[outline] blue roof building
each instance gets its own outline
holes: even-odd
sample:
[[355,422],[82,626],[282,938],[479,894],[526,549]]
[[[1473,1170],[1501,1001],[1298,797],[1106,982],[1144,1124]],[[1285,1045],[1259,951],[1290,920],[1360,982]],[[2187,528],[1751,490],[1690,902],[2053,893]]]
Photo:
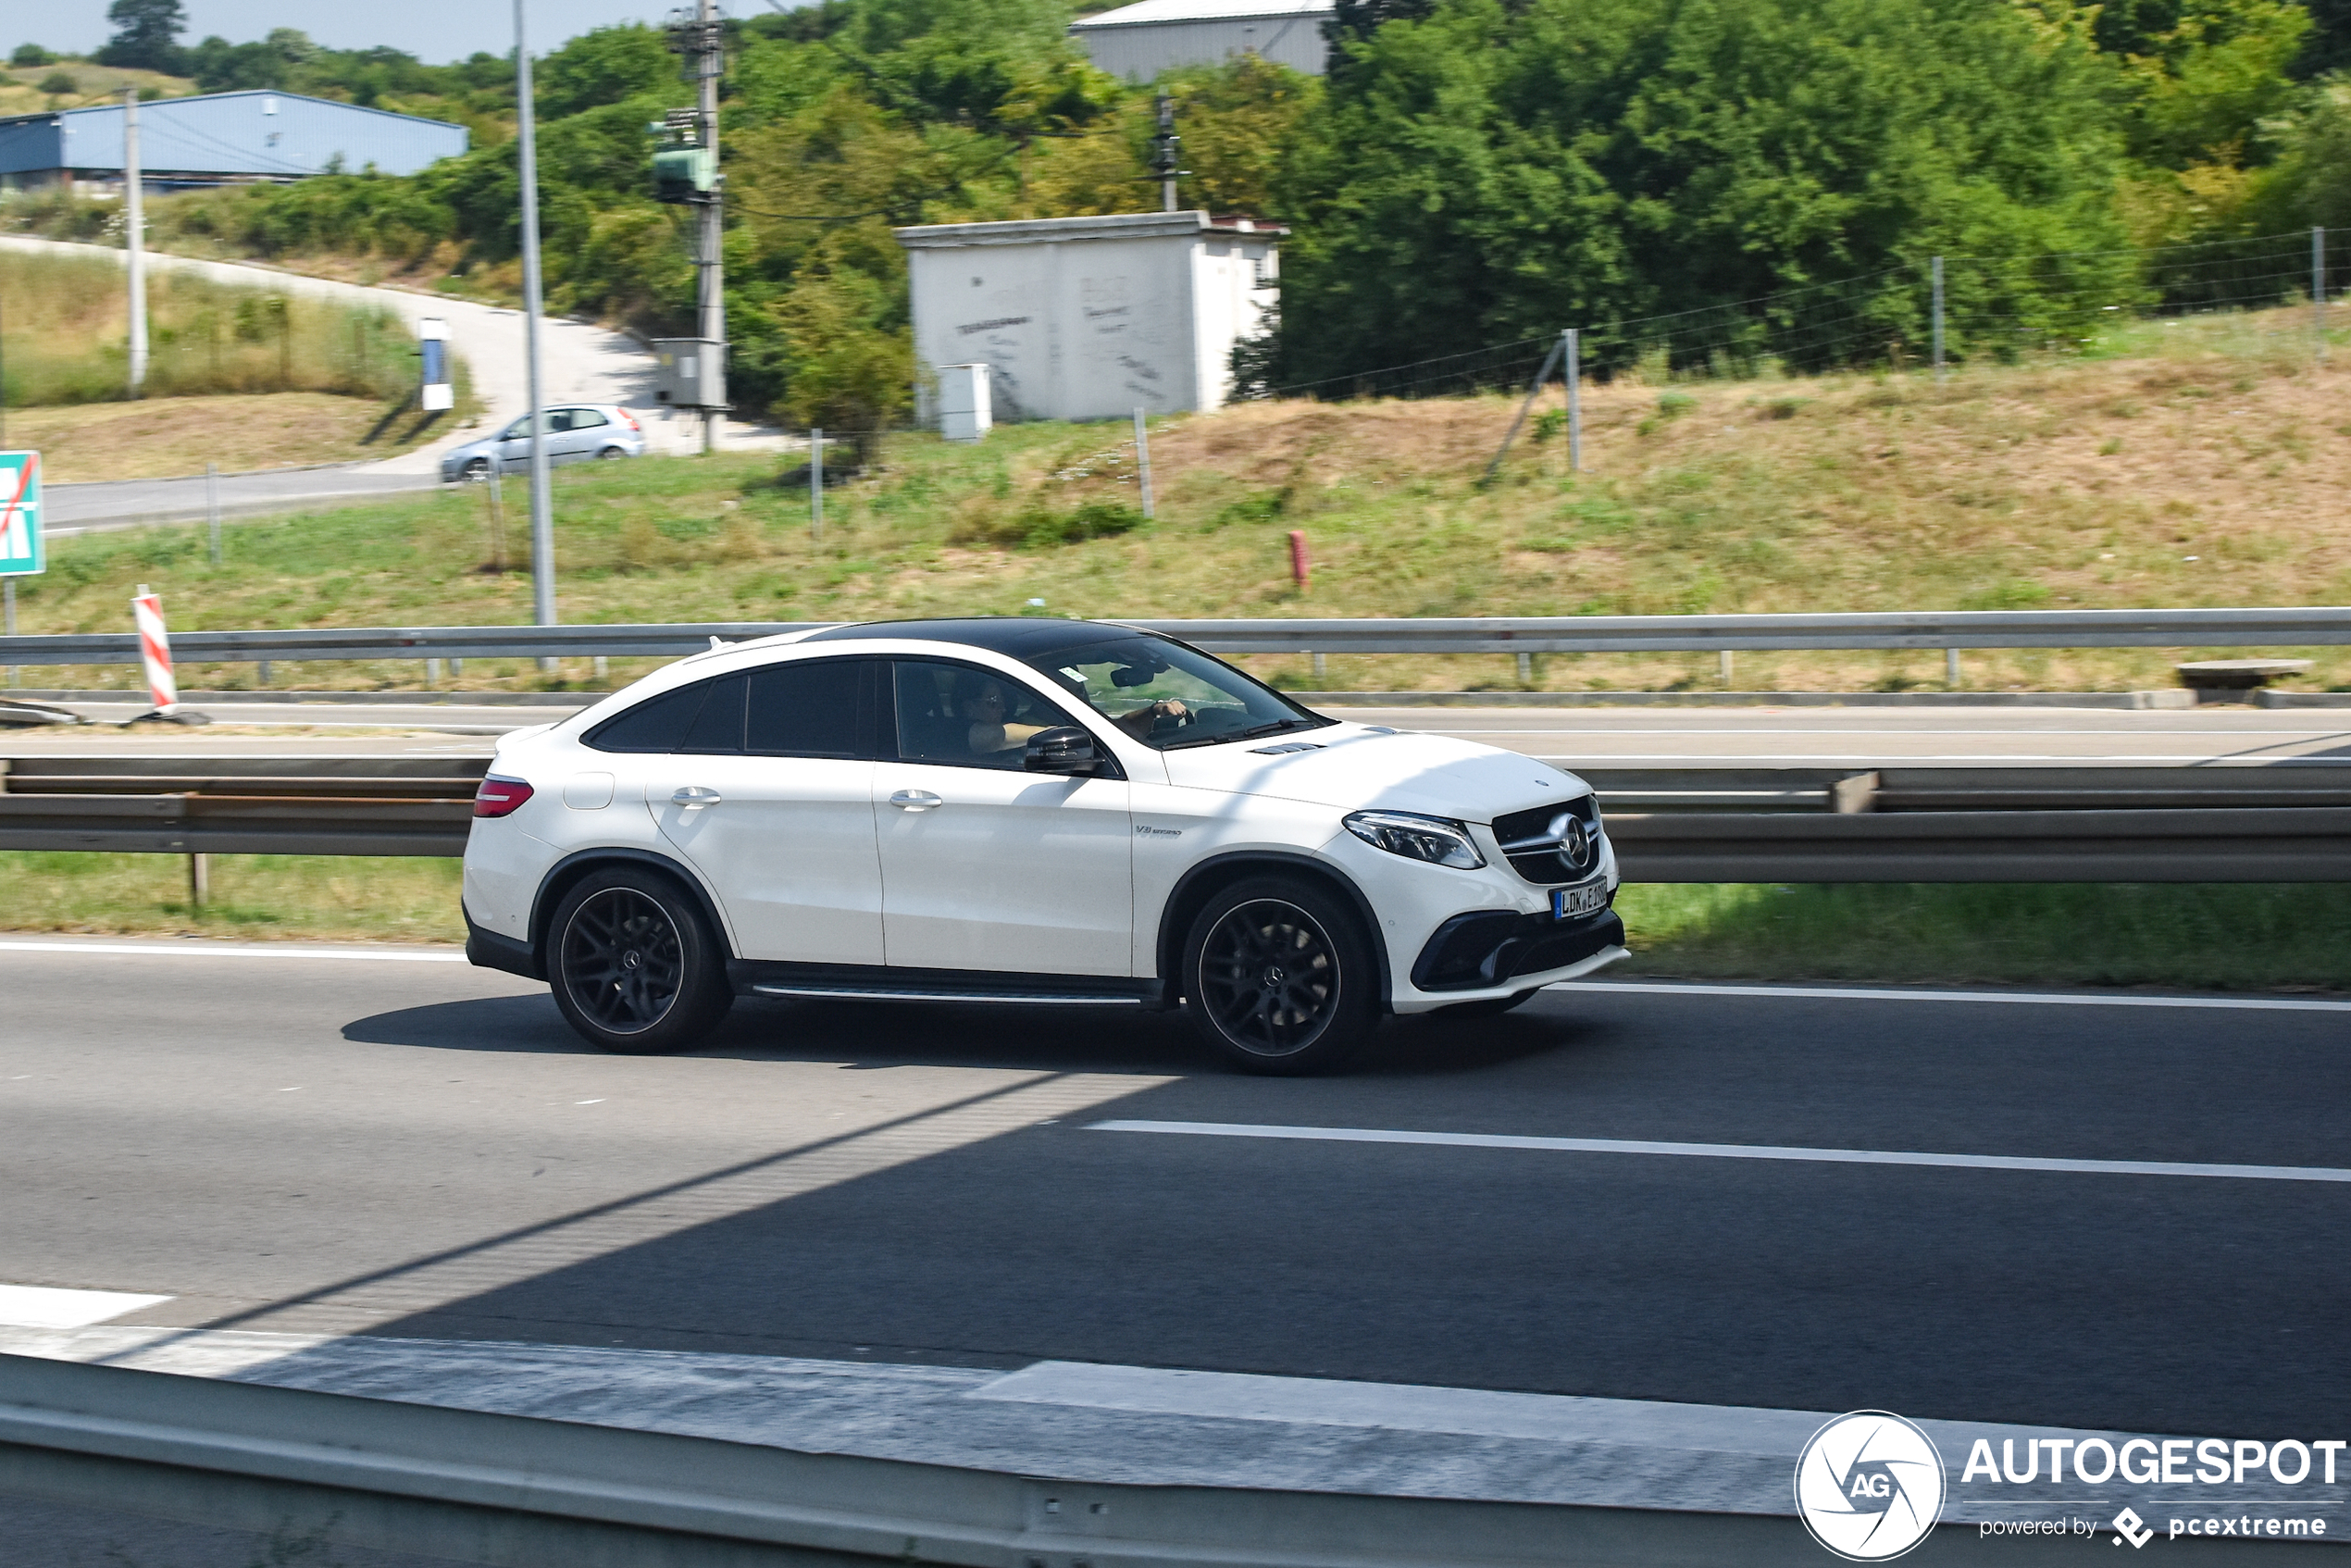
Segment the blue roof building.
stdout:
[[[254,90],[143,102],[139,107],[143,187],[158,190],[260,181],[287,181],[334,170],[357,173],[370,167],[385,174],[406,175],[468,150],[468,131],[459,125],[280,92]],[[28,189],[73,180],[119,184],[124,168],[123,106],[116,104],[0,118],[0,189]]]

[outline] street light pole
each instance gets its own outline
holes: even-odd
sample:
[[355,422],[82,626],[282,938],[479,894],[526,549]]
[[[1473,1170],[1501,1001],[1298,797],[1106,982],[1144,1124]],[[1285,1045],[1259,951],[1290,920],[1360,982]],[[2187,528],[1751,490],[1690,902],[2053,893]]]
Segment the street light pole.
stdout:
[[[524,281],[534,621],[541,625],[557,625],[554,593],[554,556],[541,370],[541,323],[542,299],[532,72],[525,29],[525,0],[515,0],[514,16],[517,73],[518,149]],[[541,670],[552,669],[554,661],[541,658]]]
[[143,193],[143,179],[138,120],[139,89],[134,85],[124,87],[124,186],[129,306],[129,390],[132,398],[142,395],[149,361],[147,303],[144,277]]

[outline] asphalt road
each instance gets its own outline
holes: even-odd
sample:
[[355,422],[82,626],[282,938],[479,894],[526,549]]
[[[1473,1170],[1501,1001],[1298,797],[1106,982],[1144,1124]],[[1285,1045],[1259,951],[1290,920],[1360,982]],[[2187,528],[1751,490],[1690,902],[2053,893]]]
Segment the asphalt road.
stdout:
[[[2075,764],[2178,765],[2206,764],[2351,763],[2351,711],[2224,708],[2144,711],[2040,708],[1492,709],[1486,708],[1332,709],[1344,719],[1463,736],[1574,766],[1917,765]],[[181,753],[331,750],[355,754],[400,754],[451,746],[450,729],[487,731],[555,721],[569,711],[556,706],[193,703],[222,727],[301,726],[319,730],[299,742],[262,734],[223,735],[215,730],[59,728],[0,730],[0,753],[99,754],[131,750]],[[378,733],[335,739],[337,729],[395,730],[404,726],[439,728],[439,737]],[[91,716],[128,716],[137,705],[116,703],[73,704]],[[469,742],[474,753],[487,754],[490,740]]]
[[[2349,1011],[2328,1007],[2079,1005],[1930,995],[1576,989],[1480,1024],[1391,1023],[1365,1070],[1334,1081],[1258,1081],[1220,1071],[1175,1019],[746,1002],[708,1050],[667,1060],[594,1054],[566,1031],[539,987],[450,963],[178,951],[75,952],[16,938],[0,945],[0,1281],[169,1296],[121,1323],[680,1349],[1009,1368],[1043,1358],[1728,1404],[2199,1433],[2332,1433],[2351,1396],[2339,1342],[2351,1182],[2148,1173],[2139,1161],[2351,1168]],[[2028,1169],[1098,1129],[1108,1119],[2112,1162],[2120,1168]]]

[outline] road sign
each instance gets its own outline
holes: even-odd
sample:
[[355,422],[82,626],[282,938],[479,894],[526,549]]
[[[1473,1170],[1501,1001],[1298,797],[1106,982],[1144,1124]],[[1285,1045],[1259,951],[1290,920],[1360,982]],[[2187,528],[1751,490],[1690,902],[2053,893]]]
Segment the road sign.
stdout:
[[0,576],[34,575],[46,569],[41,522],[41,491],[40,454],[36,452],[0,452]]

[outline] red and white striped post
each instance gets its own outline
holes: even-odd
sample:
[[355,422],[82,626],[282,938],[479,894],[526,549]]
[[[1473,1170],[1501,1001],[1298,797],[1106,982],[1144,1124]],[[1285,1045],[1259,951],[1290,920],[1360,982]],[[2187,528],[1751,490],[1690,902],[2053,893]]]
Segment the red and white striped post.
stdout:
[[169,714],[177,708],[177,691],[160,598],[142,583],[138,595],[131,601],[142,658],[152,701],[157,713]]

